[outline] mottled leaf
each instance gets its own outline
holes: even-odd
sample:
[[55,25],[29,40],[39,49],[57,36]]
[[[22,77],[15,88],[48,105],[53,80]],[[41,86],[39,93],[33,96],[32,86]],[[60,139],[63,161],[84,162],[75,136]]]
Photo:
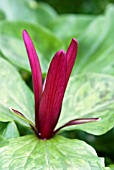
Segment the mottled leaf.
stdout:
[[70,80],[64,99],[61,116],[59,122],[58,127],[66,123],[70,120],[78,118],[102,118],[99,121],[85,124],[71,126],[64,129],[68,130],[79,129],[80,129],[89,133],[97,135],[100,135],[107,132],[109,130],[114,126],[114,78],[111,76],[104,75],[100,74],[96,74],[92,73],[94,74],[88,74],[77,76],[72,77]]
[[1,148],[0,149],[0,164],[1,170],[16,170],[14,169],[28,170],[32,169],[36,170],[40,169],[45,170],[49,169],[51,170],[55,169],[59,169],[61,170],[66,169],[70,170],[73,169],[77,170],[81,170],[86,168],[88,170],[103,170],[103,167],[101,159],[97,157],[95,150],[84,142],[79,140],[72,140],[58,136],[55,137],[50,140],[39,140],[36,136],[28,135],[30,136],[26,136],[10,140],[9,144],[8,145]]
[[14,67],[5,60],[1,58],[0,59],[0,107],[1,105],[0,110],[0,121],[7,122],[7,121],[11,121],[13,116],[9,117],[11,116],[9,115],[13,113],[9,113],[8,108],[10,107],[20,111],[21,112],[29,119],[32,121],[34,121],[34,108],[33,95],[29,88],[26,85],[17,71]]

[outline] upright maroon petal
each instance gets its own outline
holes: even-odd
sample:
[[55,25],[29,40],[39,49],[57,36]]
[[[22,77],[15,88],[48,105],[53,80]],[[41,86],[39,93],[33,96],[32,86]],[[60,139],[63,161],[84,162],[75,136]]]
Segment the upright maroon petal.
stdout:
[[49,68],[48,73],[46,78],[46,82],[44,91],[42,97],[39,110],[39,135],[42,135],[39,137],[43,139],[45,138],[47,139],[52,137],[52,134],[55,127],[59,118],[60,114],[61,107],[64,94],[65,91],[66,79],[67,64],[66,57],[64,51],[60,50],[61,51],[57,52],[53,58]]
[[42,74],[40,65],[38,57],[35,49],[31,39],[28,33],[24,30],[23,33],[23,37],[27,52],[31,68],[32,72],[32,79],[34,92],[35,106],[35,120],[36,128],[38,128],[38,121],[39,117],[38,119],[39,109],[39,103],[41,98],[42,88]]
[[60,130],[63,128],[67,127],[68,126],[77,125],[82,124],[89,123],[93,122],[98,121],[101,119],[99,118],[82,118],[78,119],[75,119],[68,122],[56,130],[54,131],[54,135],[55,134]]
[[67,72],[66,81],[66,85],[67,85],[70,75],[72,71],[72,69],[74,65],[76,58],[78,46],[78,41],[77,43],[76,39],[73,38],[70,44],[66,53],[67,61]]

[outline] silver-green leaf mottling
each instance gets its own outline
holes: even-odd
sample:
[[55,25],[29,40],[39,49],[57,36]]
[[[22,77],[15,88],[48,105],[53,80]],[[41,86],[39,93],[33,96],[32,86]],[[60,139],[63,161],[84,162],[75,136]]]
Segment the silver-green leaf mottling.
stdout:
[[58,126],[59,126],[65,123],[70,120],[78,118],[100,118],[102,119],[97,122],[84,124],[82,125],[77,125],[65,128],[67,130],[81,129],[92,134],[99,135],[105,133],[109,130],[114,126],[114,78],[111,76],[100,74],[95,74],[89,73],[91,74],[83,74],[79,76],[77,76],[71,77],[66,93],[64,99],[61,116],[60,119]]
[[27,135],[29,136],[26,136],[15,139],[10,140],[10,141],[8,145],[1,148],[0,149],[0,170],[102,170],[104,169],[102,163],[101,159],[97,157],[97,155],[95,151],[92,147],[88,145],[84,142],[79,140],[73,140],[65,138],[58,136],[55,137],[50,140],[40,140],[35,136],[31,135]]

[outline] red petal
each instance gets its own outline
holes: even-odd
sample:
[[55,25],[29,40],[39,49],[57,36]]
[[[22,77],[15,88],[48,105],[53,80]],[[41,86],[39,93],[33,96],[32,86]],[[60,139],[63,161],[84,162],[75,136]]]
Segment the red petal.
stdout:
[[79,119],[75,119],[70,121],[62,126],[56,130],[55,130],[54,134],[55,134],[61,129],[68,126],[75,125],[88,123],[96,121],[99,121],[101,119],[99,118],[83,118]]
[[49,68],[48,73],[46,78],[46,82],[44,91],[42,97],[39,110],[39,124],[40,122],[39,128],[39,132],[41,136],[41,138],[50,138],[57,123],[60,115],[60,112],[63,98],[65,90],[66,79],[67,63],[65,53],[61,50],[58,52],[57,52],[53,58]]
[[78,46],[78,41],[77,43],[76,39],[73,38],[70,44],[66,53],[67,59],[67,72],[66,81],[66,85],[67,85],[70,75],[72,71],[72,69],[74,65],[76,58]]
[[28,33],[24,30],[23,33],[23,37],[27,52],[31,68],[32,72],[33,87],[34,91],[35,105],[35,121],[37,129],[38,127],[38,121],[39,117],[38,119],[39,109],[39,103],[41,98],[42,88],[42,74],[40,65],[38,57],[35,49],[31,39]]

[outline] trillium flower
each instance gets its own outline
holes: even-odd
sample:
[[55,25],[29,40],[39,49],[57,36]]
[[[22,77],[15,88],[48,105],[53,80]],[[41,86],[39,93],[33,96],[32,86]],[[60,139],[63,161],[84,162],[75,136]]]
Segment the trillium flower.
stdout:
[[[65,92],[71,72],[75,62],[77,53],[78,45],[77,41],[73,38],[68,48],[67,52],[64,52],[64,50],[59,50],[54,56],[50,64],[48,72],[45,80],[43,84],[42,81],[42,73],[40,63],[35,49],[32,41],[29,35],[25,29],[23,32],[23,38],[28,56],[31,68],[32,74],[32,78],[34,94],[35,112],[35,126],[30,120],[29,123],[36,133],[39,138],[44,139],[49,139],[51,138],[61,129],[68,126],[86,123],[99,120],[97,119],[99,118],[84,118],[71,120],[62,126],[57,129],[56,128],[60,115],[62,106],[62,103]],[[14,109],[11,110],[17,114],[18,114],[26,119],[23,115],[23,114],[18,111]]]

